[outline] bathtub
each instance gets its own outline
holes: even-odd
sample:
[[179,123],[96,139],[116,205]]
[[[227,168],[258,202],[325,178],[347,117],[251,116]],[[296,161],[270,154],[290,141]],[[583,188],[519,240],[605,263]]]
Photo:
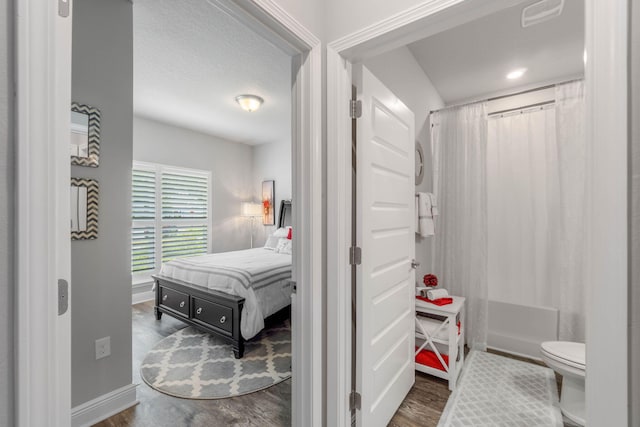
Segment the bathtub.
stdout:
[[540,344],[544,341],[558,341],[558,310],[554,308],[527,306],[489,300],[488,305],[488,347],[496,350],[540,360]]

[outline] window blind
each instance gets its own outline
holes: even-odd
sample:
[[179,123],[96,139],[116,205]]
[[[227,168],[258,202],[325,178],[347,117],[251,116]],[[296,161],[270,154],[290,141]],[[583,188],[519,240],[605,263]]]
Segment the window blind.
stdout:
[[183,226],[171,225],[162,227],[162,261],[166,262],[176,258],[187,256],[198,255],[207,253],[207,225],[191,226]]
[[132,273],[156,270],[156,251],[155,226],[132,227]]
[[162,219],[202,219],[207,218],[208,188],[208,177],[204,176],[197,176],[183,175],[175,173],[162,173]]
[[208,253],[209,239],[209,173],[204,171],[182,169],[152,164],[134,164],[132,176],[132,273],[142,275],[157,272],[161,263],[182,257]]
[[151,220],[155,219],[156,181],[156,171],[138,170],[134,169],[132,175],[132,216],[133,220]]

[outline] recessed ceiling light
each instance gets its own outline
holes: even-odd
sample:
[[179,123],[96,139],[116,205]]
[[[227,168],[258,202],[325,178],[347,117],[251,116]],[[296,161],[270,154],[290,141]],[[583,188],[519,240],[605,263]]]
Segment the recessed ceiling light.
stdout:
[[507,74],[506,78],[512,80],[522,77],[527,70],[524,68],[520,69],[514,70]]
[[264,100],[260,97],[255,95],[246,94],[244,95],[238,95],[235,99],[243,110],[250,112],[256,111],[263,104]]

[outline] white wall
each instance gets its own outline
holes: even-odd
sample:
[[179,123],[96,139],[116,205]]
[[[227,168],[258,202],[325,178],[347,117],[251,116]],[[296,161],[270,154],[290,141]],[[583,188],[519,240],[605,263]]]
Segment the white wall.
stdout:
[[327,17],[331,18],[326,20],[325,37],[329,43],[339,38],[350,34],[356,31],[377,23],[391,16],[429,1],[411,0],[377,1],[373,2],[369,0],[352,0],[348,1],[340,0],[329,0],[326,2],[327,12]]
[[253,178],[254,200],[261,201],[262,181],[267,180],[275,180],[275,194],[276,226],[263,226],[260,219],[256,221],[254,240],[254,246],[262,246],[268,234],[276,229],[279,218],[279,209],[281,200],[288,200],[292,198],[292,189],[291,172],[292,168],[291,157],[291,140],[261,145],[253,147]]
[[[365,61],[364,65],[413,111],[415,116],[416,139],[421,143],[425,156],[425,171],[422,183],[416,187],[416,191],[427,192],[433,192],[433,184],[429,114],[430,110],[441,108],[444,104],[439,94],[410,51],[407,47],[403,47]],[[416,258],[420,265],[416,272],[416,280],[420,280],[424,275],[431,272],[432,251],[433,237],[423,238],[416,235]]]
[[[98,168],[72,166],[72,177],[96,178],[99,183],[99,239],[72,242],[71,264],[72,314],[72,403],[74,407],[131,383],[132,349],[130,266],[130,226],[133,94],[132,3],[127,0],[78,0],[74,2],[73,25],[72,97],[75,101],[98,107],[102,112],[101,130],[100,163]],[[95,339],[111,336],[111,356],[95,361]]]
[[2,22],[1,39],[5,41],[0,44],[0,425],[5,426],[13,425],[14,384],[13,377],[14,368],[13,351],[14,326],[13,319],[14,278],[13,273],[13,235],[14,229],[13,216],[14,182],[13,175],[14,153],[13,149],[14,145],[12,127],[13,122],[11,89],[12,75],[12,55],[13,29],[12,20],[13,2],[5,0],[0,0],[0,22]]
[[223,252],[249,248],[250,239],[248,221],[240,216],[241,202],[251,200],[255,189],[252,168],[252,148],[247,145],[228,141],[209,135],[136,116],[134,119],[133,160],[211,171],[212,175],[212,252]]
[[324,40],[324,36],[326,9],[326,3],[322,0],[276,0],[275,2],[288,13],[315,35],[319,40]]

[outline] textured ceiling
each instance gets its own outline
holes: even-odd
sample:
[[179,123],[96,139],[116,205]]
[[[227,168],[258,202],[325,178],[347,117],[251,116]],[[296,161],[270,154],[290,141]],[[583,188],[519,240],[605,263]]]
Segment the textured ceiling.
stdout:
[[[583,75],[584,29],[584,0],[566,0],[562,15],[551,20],[523,29],[520,23],[521,10],[538,0],[534,0],[456,27],[409,45],[410,49],[446,103],[450,104],[504,91],[513,88],[577,77]],[[517,80],[505,79],[506,73],[519,68],[527,68],[525,75]]]
[[[138,115],[203,132],[229,140],[253,145],[288,140],[291,136],[291,58],[280,50],[242,24],[204,0],[134,0],[134,112]],[[235,101],[235,96],[247,93],[260,95],[265,101],[261,109],[251,114],[241,110]]]

